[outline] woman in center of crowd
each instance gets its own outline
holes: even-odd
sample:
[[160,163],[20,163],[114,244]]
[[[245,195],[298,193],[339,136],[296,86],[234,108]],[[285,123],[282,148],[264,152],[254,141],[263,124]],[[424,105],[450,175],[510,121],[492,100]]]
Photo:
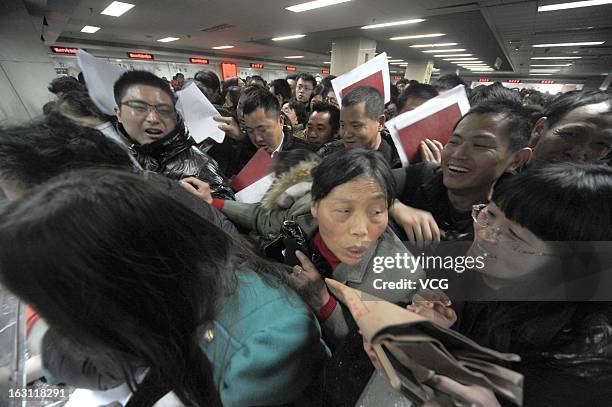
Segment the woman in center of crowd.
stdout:
[[[205,187],[198,190],[199,196],[222,210],[236,225],[263,237],[279,235],[286,221],[292,221],[300,227],[307,242],[308,256],[297,252],[298,264],[288,279],[316,314],[323,330],[323,339],[335,349],[332,360],[326,365],[324,399],[324,405],[354,406],[372,372],[372,366],[362,347],[362,339],[348,310],[329,293],[323,277],[328,277],[393,303],[404,304],[409,303],[414,290],[409,290],[408,281],[416,281],[424,276],[422,269],[399,264],[394,260],[413,256],[388,226],[388,209],[396,194],[390,168],[385,160],[378,152],[359,149],[338,151],[326,157],[310,171],[304,171],[304,165],[299,165],[277,180],[273,191],[268,191],[264,204],[249,204],[232,201],[212,200]],[[292,254],[285,253],[286,258]]]
[[134,392],[127,406],[151,406],[162,397],[174,399],[174,406],[246,406],[279,405],[301,400],[306,389],[318,375],[328,352],[315,317],[296,294],[283,283],[286,278],[285,268],[260,259],[235,243],[230,236],[151,184],[132,174],[105,170],[89,170],[46,184],[34,193],[8,205],[0,217],[0,276],[5,286],[38,311],[51,327],[43,340],[43,358],[47,381],[104,390],[127,382]]

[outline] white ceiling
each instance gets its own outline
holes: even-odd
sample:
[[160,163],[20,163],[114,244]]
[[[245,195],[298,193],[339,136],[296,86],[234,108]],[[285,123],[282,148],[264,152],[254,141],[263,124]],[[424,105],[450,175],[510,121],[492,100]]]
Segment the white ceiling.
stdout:
[[[583,56],[570,67],[561,69],[560,76],[583,77],[599,75],[612,69],[612,5],[541,13],[537,13],[537,6],[569,0],[522,1],[504,0],[467,1],[455,0],[354,0],[342,4],[301,13],[288,12],[285,8],[303,0],[256,0],[249,1],[227,0],[124,0],[137,5],[119,18],[99,14],[112,0],[25,0],[34,21],[40,21],[43,15],[48,23],[41,31],[48,45],[74,43],[102,46],[131,46],[143,49],[194,52],[209,55],[243,56],[268,60],[306,62],[319,66],[330,59],[329,52],[333,38],[361,35],[377,40],[379,52],[386,51],[394,57],[412,61],[427,59],[427,55],[409,48],[408,44],[436,42],[458,42],[459,46],[492,65],[497,56],[503,60],[503,71],[523,75],[528,73],[530,63],[546,64],[555,62],[529,60],[532,56],[557,55]],[[375,30],[359,30],[362,25],[412,18],[427,18],[426,23]],[[537,43],[592,41],[607,41],[601,46],[557,48],[531,48]],[[391,36],[427,33],[440,30],[448,35],[432,40],[388,41]],[[271,37],[300,33],[307,34],[305,38],[280,42],[270,42]],[[100,26],[101,30],[94,34],[84,34],[79,31],[85,25]],[[202,29],[226,24],[231,27],[215,32],[201,32]],[[169,36],[182,38],[172,43],[160,43],[155,40]],[[211,50],[213,46],[228,44],[236,46],[228,50]],[[455,66],[436,58],[436,67],[448,68]],[[305,56],[304,60],[287,60],[282,57],[296,54]]]

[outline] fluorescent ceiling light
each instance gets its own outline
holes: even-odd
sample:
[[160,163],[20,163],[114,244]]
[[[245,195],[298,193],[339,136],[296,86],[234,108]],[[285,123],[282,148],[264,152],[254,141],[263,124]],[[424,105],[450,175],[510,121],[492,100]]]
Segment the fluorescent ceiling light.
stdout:
[[407,66],[410,64],[408,63],[403,63],[399,64],[399,66]]
[[413,35],[409,36],[391,37],[390,40],[395,40],[414,39],[424,38],[437,37],[443,36],[446,34],[440,33],[437,33],[433,34]]
[[388,62],[404,62],[404,60],[402,59],[388,59]]
[[86,25],[81,30],[81,32],[88,33],[94,33],[101,29],[98,27]]
[[533,76],[552,76],[552,73],[531,73],[528,75]]
[[544,6],[538,6],[538,12],[542,12],[560,10],[576,8],[595,6],[610,4],[612,4],[612,0],[589,0],[585,1],[581,1],[564,3],[553,4]]
[[390,65],[401,65],[405,64],[405,62],[391,62]]
[[405,20],[387,23],[376,24],[372,25],[367,25],[360,28],[362,29],[371,29],[388,27],[393,26],[404,25],[418,23],[426,21],[425,19],[412,19],[410,20]]
[[234,46],[228,45],[222,45],[224,46],[220,46],[212,47],[212,49],[218,50],[223,49],[227,49],[234,48]]
[[533,64],[529,66],[531,67],[567,67],[573,65],[570,63],[566,64]]
[[414,48],[423,48],[438,47],[451,46],[455,46],[459,44],[457,43],[438,43],[436,44],[426,44],[412,45],[409,47]]
[[347,2],[352,0],[316,0],[308,2],[299,4],[284,8],[287,10],[298,13],[324,7],[333,5]]
[[165,42],[163,43],[175,41],[180,39],[181,38],[173,37],[165,37],[167,38],[158,39],[157,42]]
[[290,59],[297,59],[304,58],[304,56],[298,55],[296,56],[286,56],[283,58]]
[[557,43],[541,44],[537,44],[531,46],[535,48],[557,47],[563,47],[580,46],[597,45],[601,45],[605,43],[605,41],[593,41],[589,42],[585,42],[563,43]]
[[445,58],[442,60],[449,61],[476,61],[479,59],[475,57],[471,57],[469,58]]
[[106,15],[117,17],[121,16],[126,12],[133,8],[134,6],[133,4],[116,1],[114,1],[100,13]]
[[441,52],[439,53],[446,52],[462,52],[466,50],[464,49],[448,49],[446,50],[425,50],[421,52],[426,53],[432,53]]
[[293,35],[278,37],[272,38],[272,41],[280,41],[293,39],[305,37],[307,35],[303,34],[295,34],[297,35]]
[[561,70],[559,69],[532,69],[528,72],[533,73],[543,73],[558,72]]
[[580,59],[583,57],[577,56],[569,56],[567,57],[532,57],[529,59],[534,60],[563,60],[576,59]]
[[326,62],[322,62],[325,64],[331,64],[331,61],[324,61]]
[[452,62],[461,65],[488,65],[482,61],[478,60],[479,61],[464,61],[466,62],[461,61],[457,62]]
[[474,54],[441,54],[439,55],[434,55],[434,57],[470,57]]

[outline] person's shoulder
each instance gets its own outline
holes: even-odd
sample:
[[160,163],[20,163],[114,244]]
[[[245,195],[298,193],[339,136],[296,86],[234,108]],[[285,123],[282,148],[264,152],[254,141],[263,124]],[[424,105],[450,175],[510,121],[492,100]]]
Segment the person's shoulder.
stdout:
[[311,151],[315,151],[319,148],[317,145],[299,138],[292,135],[285,135],[289,141],[285,149],[286,150],[305,149]]
[[323,158],[332,153],[344,147],[341,140],[332,140],[325,143],[318,148],[317,153],[319,156],[323,157]]

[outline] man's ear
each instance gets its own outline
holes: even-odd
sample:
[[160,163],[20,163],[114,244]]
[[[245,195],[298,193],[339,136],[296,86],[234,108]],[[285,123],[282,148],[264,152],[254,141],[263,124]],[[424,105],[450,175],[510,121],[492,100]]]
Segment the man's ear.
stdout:
[[119,122],[121,122],[121,111],[119,107],[115,106],[114,109],[115,114]]
[[540,117],[542,118],[538,119],[532,131],[530,143],[530,145],[533,149],[538,142],[541,137],[547,129],[548,128],[548,124],[547,117]]
[[319,203],[317,202],[311,201],[310,206],[310,211],[312,216],[316,219],[318,218],[318,209]]
[[378,118],[378,130],[379,132],[383,130],[385,124],[386,118],[384,114],[381,114]]
[[513,154],[512,160],[504,172],[514,172],[515,170],[519,169],[528,161],[532,154],[532,149],[528,147],[521,149]]
[[284,117],[284,116],[281,112],[279,115],[279,121],[281,129],[283,126],[284,128],[284,120],[285,122]]

